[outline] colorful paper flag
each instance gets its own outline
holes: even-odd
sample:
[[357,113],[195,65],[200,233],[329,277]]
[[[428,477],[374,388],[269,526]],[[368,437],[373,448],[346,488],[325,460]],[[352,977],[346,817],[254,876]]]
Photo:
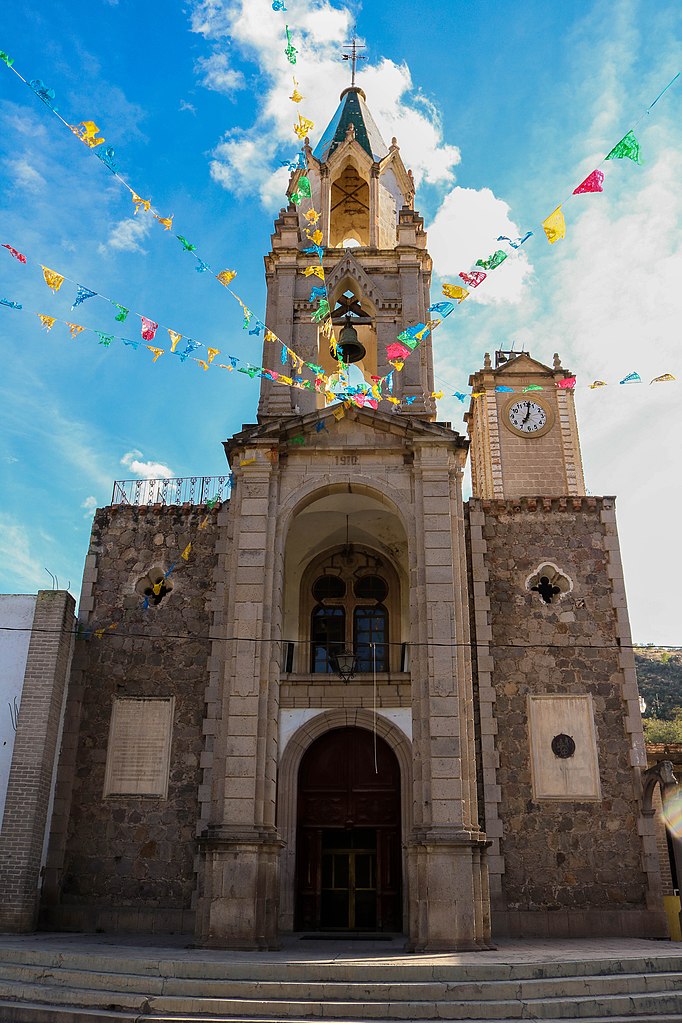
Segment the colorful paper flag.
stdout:
[[100,149],[96,150],[94,155],[98,157],[112,173],[117,173],[117,167],[114,161],[115,159],[115,150],[111,147],[107,147],[101,150]]
[[74,339],[84,330],[83,326],[73,323],[67,321],[66,324],[69,328],[70,334],[72,339]]
[[513,393],[515,388],[507,386],[501,385],[495,387],[495,391],[498,392]]
[[73,304],[71,308],[72,311],[79,305],[91,297],[96,297],[97,293],[81,285],[77,285],[77,293]]
[[41,314],[37,314],[40,320],[42,325],[48,333],[52,328],[56,320],[56,318],[48,315]]
[[450,302],[439,302],[429,306],[429,311],[437,312],[446,318],[455,309],[455,305]]
[[94,148],[104,143],[106,139],[96,137],[99,129],[93,121],[84,121],[75,126],[70,126],[72,131],[84,144],[90,148]]
[[457,398],[460,402],[464,402],[466,398],[466,394],[463,392],[455,391],[457,392],[453,392],[453,397]]
[[560,205],[541,223],[549,243],[554,244],[557,240],[565,238],[566,228],[564,216]]
[[638,164],[641,164],[640,151],[640,144],[631,129],[610,152],[606,157],[607,160],[614,159],[627,158]]
[[135,206],[134,215],[137,215],[141,208],[145,212],[149,211],[151,204],[151,200],[146,200],[141,198],[132,190],[131,195],[132,201]]
[[507,254],[502,250],[497,250],[493,254],[486,259],[478,259],[474,265],[479,266],[486,270],[494,270],[507,258]]
[[523,388],[523,392],[537,391],[541,391],[544,389],[539,385],[535,384],[531,384]]
[[321,214],[312,208],[304,214],[304,218],[313,225],[317,224],[320,218]]
[[153,364],[158,360],[158,358],[164,354],[164,349],[148,345],[146,346],[148,350],[153,353]]
[[590,389],[595,389],[607,386],[607,382],[597,379],[593,383],[589,385]]
[[307,136],[314,127],[314,122],[307,118],[306,118],[299,114],[299,119],[298,124],[294,124],[293,129],[298,138],[302,140]]
[[399,342],[395,342],[388,345],[386,349],[387,358],[391,362],[395,360],[406,359],[410,354],[410,349],[405,345]]
[[237,275],[236,271],[227,269],[222,271],[217,275],[217,279],[227,288],[231,282]]
[[656,382],[664,382],[675,381],[676,377],[670,373],[666,373],[652,379],[650,382],[652,384]]
[[324,269],[320,266],[311,266],[313,265],[305,267],[301,272],[306,277],[313,275],[316,276],[323,281],[325,278]]
[[220,350],[213,348],[207,348],[208,355],[207,360],[208,364],[210,365],[216,356],[220,354]]
[[621,384],[624,384],[636,382],[641,382],[641,376],[636,372],[632,372],[618,382]]
[[572,390],[575,388],[576,380],[576,376],[571,376],[562,379],[556,382],[556,387],[560,389]]
[[581,184],[574,189],[573,195],[588,193],[603,192],[603,185],[604,175],[601,170],[597,169],[588,175]]
[[164,226],[165,230],[171,230],[172,228],[173,216],[166,218],[161,217],[156,214],[153,214],[154,218],[161,224]]
[[110,334],[98,331],[95,332],[98,334],[99,339],[99,343],[105,347],[109,347],[114,339],[114,336]]
[[323,238],[322,231],[318,229],[311,233],[310,229],[306,229],[305,233],[308,238],[317,246],[319,246]]
[[143,340],[149,341],[154,339],[159,324],[144,316],[141,316],[141,336]]
[[25,265],[27,261],[25,256],[10,245],[5,243],[1,246],[6,248],[11,254],[11,255],[21,263]]
[[178,344],[182,339],[182,335],[174,331],[167,327],[168,332],[171,342],[171,353],[175,353]]
[[21,310],[23,308],[21,304],[15,301],[9,300],[5,298],[0,298],[0,305],[17,310]]
[[469,273],[463,272],[459,272],[459,277],[468,285],[473,288],[477,288],[486,278],[487,274],[482,271],[473,271]]
[[41,264],[46,285],[54,292],[57,293],[61,287],[64,281],[64,277],[58,273],[46,267]]
[[522,237],[520,237],[515,240],[513,240],[507,236],[498,236],[497,241],[503,241],[501,240],[507,241],[512,248],[517,249],[527,241],[527,239],[533,235],[533,231],[529,231]]
[[442,293],[447,297],[457,299],[459,304],[469,296],[469,290],[457,285],[444,284],[442,287]]
[[192,244],[183,236],[175,236],[181,243],[185,251],[192,252],[196,251],[196,246]]
[[28,82],[29,86],[47,106],[56,111],[54,105],[54,101],[56,97],[54,89],[49,88],[39,79],[35,79]]
[[119,322],[125,322],[130,310],[127,308],[117,303],[113,303],[119,311],[117,315],[115,316],[115,320]]
[[291,42],[291,36],[288,24],[285,28],[287,41],[287,45],[284,52],[290,64],[295,65],[297,58],[297,52],[298,52]]

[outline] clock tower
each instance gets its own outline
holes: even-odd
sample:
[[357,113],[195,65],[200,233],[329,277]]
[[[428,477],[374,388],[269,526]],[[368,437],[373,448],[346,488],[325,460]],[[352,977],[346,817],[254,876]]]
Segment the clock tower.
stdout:
[[486,353],[483,369],[471,376],[469,382],[473,390],[472,402],[466,417],[471,444],[472,496],[486,499],[505,499],[526,496],[585,496],[585,488],[571,378],[555,354],[552,369],[531,358],[529,354],[497,351],[495,355],[495,367]]

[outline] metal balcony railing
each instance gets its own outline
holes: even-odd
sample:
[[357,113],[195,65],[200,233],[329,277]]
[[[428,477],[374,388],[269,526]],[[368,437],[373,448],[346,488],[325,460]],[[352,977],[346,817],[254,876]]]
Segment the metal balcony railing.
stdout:
[[193,476],[182,478],[118,480],[114,482],[111,505],[147,506],[158,505],[177,506],[185,504],[201,505],[213,500],[224,501],[230,499],[232,476],[228,473],[222,476]]

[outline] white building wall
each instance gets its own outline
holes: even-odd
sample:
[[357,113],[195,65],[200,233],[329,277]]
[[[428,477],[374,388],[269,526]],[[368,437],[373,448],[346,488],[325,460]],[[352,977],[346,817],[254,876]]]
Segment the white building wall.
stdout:
[[2,821],[13,753],[15,732],[13,718],[20,704],[36,602],[36,595],[0,595],[0,832],[2,828]]

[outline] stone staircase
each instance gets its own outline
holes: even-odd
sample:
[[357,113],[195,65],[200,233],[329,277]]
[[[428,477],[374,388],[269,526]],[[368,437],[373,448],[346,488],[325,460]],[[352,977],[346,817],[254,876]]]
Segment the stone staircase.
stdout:
[[612,951],[581,957],[575,946],[565,959],[555,945],[535,946],[525,958],[517,942],[513,954],[505,958],[504,949],[495,953],[448,955],[412,955],[375,948],[373,953],[334,955],[332,949],[274,953],[227,953],[129,947],[104,948],[94,943],[89,951],[83,936],[78,947],[12,941],[6,936],[0,946],[0,1023],[276,1023],[327,1020],[337,1023],[365,1023],[376,1020],[442,1021],[447,1020],[562,1020],[682,1023],[682,958],[680,947],[652,941],[652,950],[620,956]]

